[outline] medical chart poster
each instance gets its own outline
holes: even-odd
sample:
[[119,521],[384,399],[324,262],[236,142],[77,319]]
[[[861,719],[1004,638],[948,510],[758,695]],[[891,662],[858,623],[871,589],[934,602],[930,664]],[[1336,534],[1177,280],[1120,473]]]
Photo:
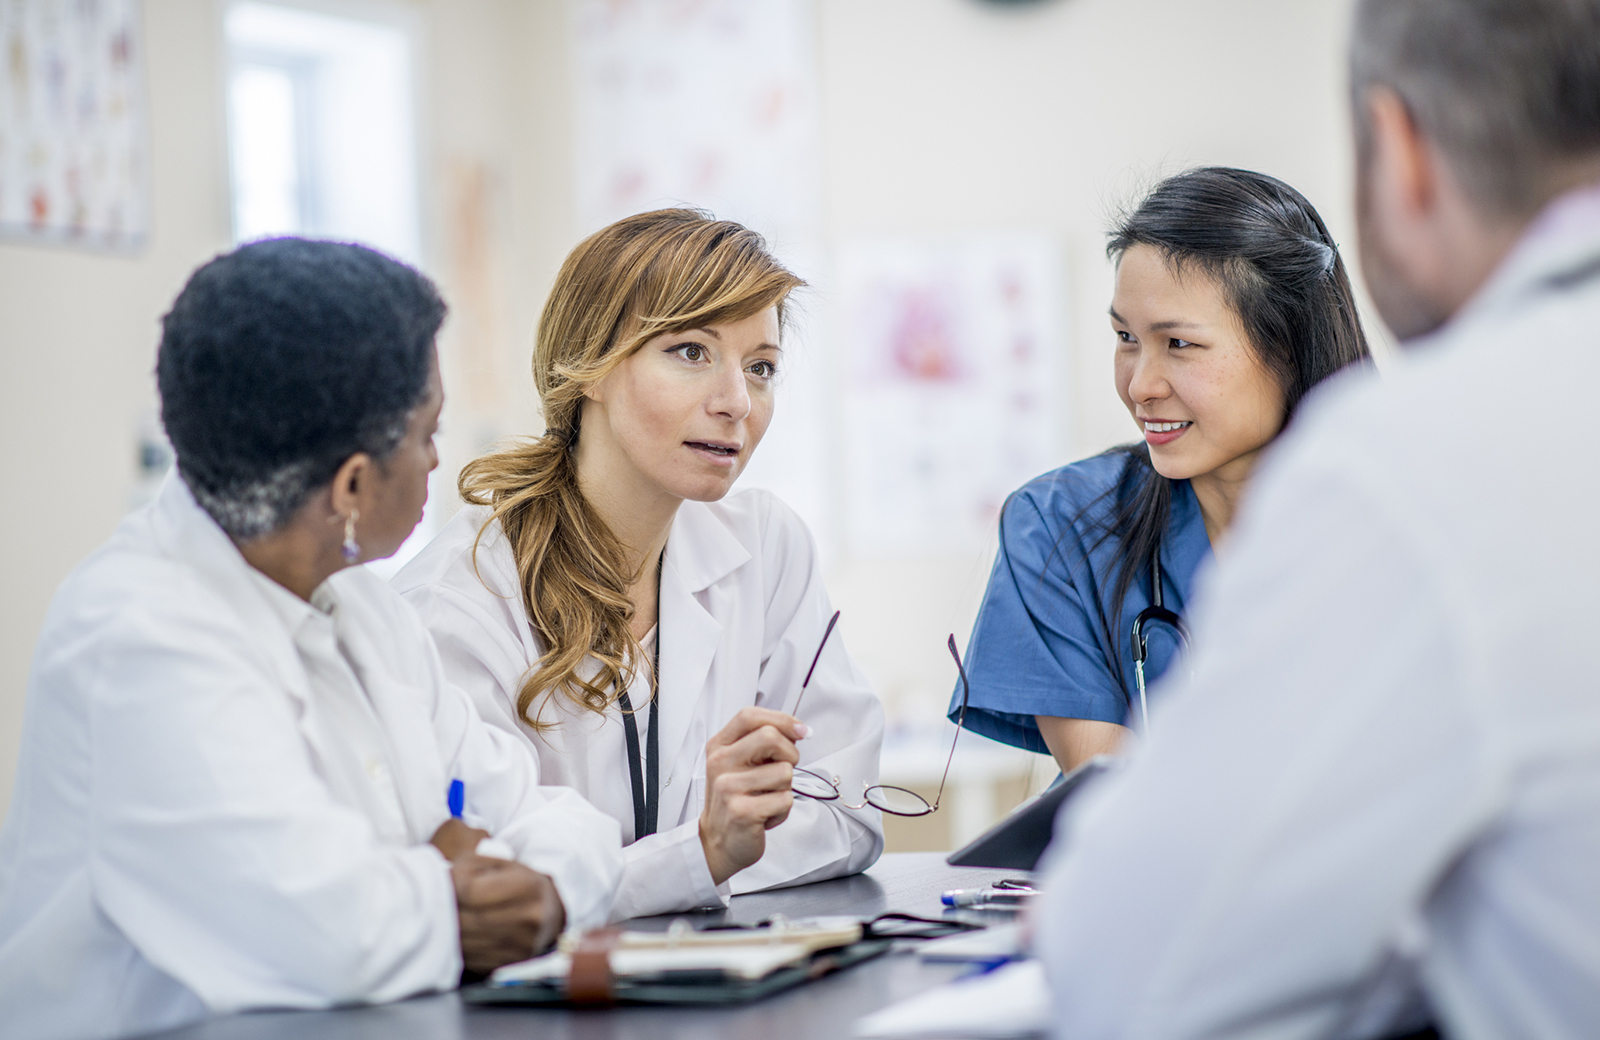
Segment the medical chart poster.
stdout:
[[569,0],[574,35],[574,154],[579,221],[585,234],[633,213],[675,204],[698,206],[761,231],[785,254],[787,245],[813,246],[820,226],[818,83],[813,0]]
[[138,0],[0,0],[0,209],[0,237],[118,249],[136,248],[148,229],[147,141]]
[[[567,0],[572,38],[574,181],[580,234],[588,234],[632,213],[685,204],[746,225],[762,235],[777,258],[814,287],[825,281],[827,253],[822,240],[817,21],[816,0]],[[806,519],[825,556],[837,541],[829,417],[833,374],[825,363],[828,299],[808,288],[790,311],[774,419],[737,487],[770,490]]]
[[837,271],[840,313],[839,357],[846,376],[843,431],[848,545],[853,552],[879,554],[978,551],[990,542],[1000,508],[1009,492],[1060,462],[1063,389],[1059,383],[1061,270],[1056,248],[1043,236],[1019,235],[922,242],[862,242],[840,248]]

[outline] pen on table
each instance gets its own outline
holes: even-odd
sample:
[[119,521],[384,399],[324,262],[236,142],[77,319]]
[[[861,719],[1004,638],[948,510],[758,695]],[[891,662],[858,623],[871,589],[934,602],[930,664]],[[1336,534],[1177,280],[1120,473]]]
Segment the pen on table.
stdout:
[[455,818],[461,818],[464,810],[464,783],[459,779],[453,779],[450,783],[447,798],[447,803],[451,816]]
[[1007,965],[1027,959],[1028,954],[1014,954],[983,960],[970,962],[969,970],[956,977],[960,979],[967,979],[992,973]]
[[1037,892],[1029,890],[1010,890],[991,888],[981,889],[959,889],[947,891],[941,896],[941,901],[946,907],[965,908],[985,906],[1019,906],[1029,901]]

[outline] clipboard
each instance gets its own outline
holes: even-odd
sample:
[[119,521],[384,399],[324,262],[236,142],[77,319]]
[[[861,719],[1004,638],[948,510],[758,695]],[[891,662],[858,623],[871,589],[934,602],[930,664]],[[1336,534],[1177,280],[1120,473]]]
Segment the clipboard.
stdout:
[[1033,871],[1053,836],[1055,819],[1061,805],[1091,779],[1115,767],[1117,760],[1110,756],[1096,755],[1034,798],[1021,804],[1006,817],[963,848],[951,854],[945,862],[954,866],[970,866]]

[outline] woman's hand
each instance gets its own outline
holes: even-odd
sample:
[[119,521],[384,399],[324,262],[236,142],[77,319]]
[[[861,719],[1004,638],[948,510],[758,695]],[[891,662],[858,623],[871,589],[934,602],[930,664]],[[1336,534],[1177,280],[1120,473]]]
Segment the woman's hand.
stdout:
[[438,828],[430,841],[445,857],[453,863],[464,856],[474,853],[480,841],[491,837],[487,831],[471,827],[457,817],[452,817]]
[[782,824],[791,809],[793,768],[800,761],[795,742],[810,732],[798,719],[780,712],[748,706],[740,710],[726,726],[708,742],[706,750],[706,804],[699,822],[700,838],[714,882],[719,885],[734,874],[758,861],[764,852],[765,831]]

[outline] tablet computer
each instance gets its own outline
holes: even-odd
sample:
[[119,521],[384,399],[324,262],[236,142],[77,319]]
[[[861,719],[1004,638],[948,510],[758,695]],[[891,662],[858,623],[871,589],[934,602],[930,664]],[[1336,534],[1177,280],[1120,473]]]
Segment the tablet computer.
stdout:
[[966,846],[947,857],[947,864],[1032,871],[1053,837],[1054,823],[1059,807],[1091,778],[1114,767],[1117,759],[1102,755],[1093,757],[1034,798],[1021,804],[1006,817]]

